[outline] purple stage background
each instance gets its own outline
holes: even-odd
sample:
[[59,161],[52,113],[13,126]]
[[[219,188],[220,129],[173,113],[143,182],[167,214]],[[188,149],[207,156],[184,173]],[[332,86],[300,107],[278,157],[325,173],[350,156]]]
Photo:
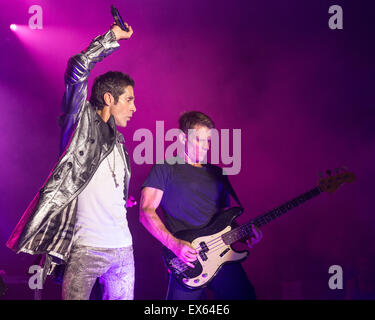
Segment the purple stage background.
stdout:
[[[357,175],[357,182],[342,187],[333,195],[325,194],[301,206],[263,229],[263,240],[251,250],[250,257],[242,264],[255,287],[259,299],[345,299],[351,277],[373,266],[375,217],[372,202],[375,173],[374,84],[374,25],[375,11],[368,1],[326,1],[304,0],[232,1],[194,0],[80,1],[17,1],[2,2],[0,41],[1,48],[0,71],[1,127],[0,149],[2,156],[0,174],[0,266],[8,277],[24,276],[35,258],[24,254],[16,255],[5,247],[5,243],[22,214],[46,178],[58,157],[59,128],[57,122],[64,90],[63,74],[69,57],[85,48],[94,37],[107,31],[112,21],[108,6],[113,3],[133,28],[134,34],[131,40],[121,42],[121,49],[95,67],[89,82],[89,89],[95,77],[109,70],[118,70],[128,73],[135,79],[136,113],[126,129],[122,129],[130,155],[139,142],[133,141],[133,134],[139,127],[155,131],[155,120],[164,120],[166,130],[177,126],[177,118],[183,111],[195,109],[206,113],[213,118],[218,129],[240,128],[242,132],[242,152],[241,173],[230,178],[246,209],[239,222],[245,222],[316,186],[319,172],[345,165]],[[134,242],[136,270],[135,299],[164,299],[168,279],[160,255],[162,246],[138,223],[138,206],[128,210],[128,218]],[[133,161],[130,193],[139,201],[140,189],[151,165],[136,165]],[[344,12],[344,30],[331,30],[328,26],[328,7],[335,4],[341,5]],[[43,7],[43,30],[28,30],[28,9],[33,3]],[[333,265],[339,265],[343,268],[344,290],[331,290],[328,285],[330,275],[327,270]],[[31,299],[32,291],[25,285],[9,284],[7,299]],[[60,299],[60,287],[49,280],[43,294],[43,299]],[[16,32],[9,30],[10,23],[25,25]],[[374,276],[367,275],[369,285]]]

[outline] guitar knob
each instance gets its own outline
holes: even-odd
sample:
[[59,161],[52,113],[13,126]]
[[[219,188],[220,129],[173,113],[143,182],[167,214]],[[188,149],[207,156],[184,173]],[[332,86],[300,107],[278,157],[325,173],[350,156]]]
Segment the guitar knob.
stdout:
[[203,276],[201,277],[205,278],[209,275],[206,273],[205,273],[201,275]]
[[199,283],[200,280],[199,279],[195,279],[194,282],[194,283],[198,284],[196,283]]
[[187,283],[189,280],[190,279],[184,278],[181,280],[185,283]]

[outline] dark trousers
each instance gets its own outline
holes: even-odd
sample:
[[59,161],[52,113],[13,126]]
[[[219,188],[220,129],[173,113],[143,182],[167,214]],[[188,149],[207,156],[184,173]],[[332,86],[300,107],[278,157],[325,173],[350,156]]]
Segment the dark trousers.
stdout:
[[[254,287],[249,280],[241,264],[237,262],[224,265],[213,280],[209,283],[208,288],[212,291],[215,300],[255,300],[256,298]],[[181,285],[171,276],[169,276],[169,283],[166,300],[201,300],[205,295],[205,289],[194,289],[196,290],[189,289]]]

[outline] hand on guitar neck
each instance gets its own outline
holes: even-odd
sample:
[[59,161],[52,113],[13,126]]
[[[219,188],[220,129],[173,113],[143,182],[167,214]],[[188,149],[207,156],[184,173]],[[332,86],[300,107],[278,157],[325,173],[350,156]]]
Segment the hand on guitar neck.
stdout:
[[255,244],[259,243],[263,236],[263,235],[260,229],[256,227],[256,226],[252,224],[251,226],[252,228],[252,232],[254,236],[255,237],[250,237],[246,239],[246,242],[249,248],[252,248]]
[[[252,234],[249,234],[249,236],[239,241],[246,244],[249,248],[253,248],[254,245],[260,242],[263,237],[263,235],[260,229],[253,224],[251,224],[251,226]],[[236,221],[233,221],[232,224],[231,223],[233,229],[240,226],[239,225]]]

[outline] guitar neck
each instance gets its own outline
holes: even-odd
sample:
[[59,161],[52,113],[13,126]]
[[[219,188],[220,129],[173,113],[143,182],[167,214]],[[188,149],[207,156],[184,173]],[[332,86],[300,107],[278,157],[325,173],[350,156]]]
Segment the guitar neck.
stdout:
[[322,192],[321,187],[317,187],[313,189],[270,211],[264,214],[257,217],[249,222],[230,231],[222,235],[223,241],[228,245],[233,243],[242,239],[253,235],[251,227],[252,223],[259,228],[265,225],[289,211],[297,207],[301,204],[321,194]]

